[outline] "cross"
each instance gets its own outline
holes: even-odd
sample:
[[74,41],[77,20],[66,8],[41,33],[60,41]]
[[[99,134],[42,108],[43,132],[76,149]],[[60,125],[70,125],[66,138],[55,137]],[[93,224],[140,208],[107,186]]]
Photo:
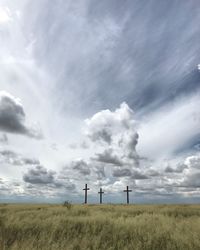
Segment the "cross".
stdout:
[[129,192],[131,192],[133,191],[128,189],[130,188],[127,186],[126,190],[123,191],[127,193],[127,204],[129,204]]
[[98,192],[100,195],[100,204],[102,204],[102,194],[105,192],[103,192],[101,187],[99,192]]
[[87,188],[87,184],[85,184],[85,188],[83,189],[85,192],[85,204],[87,204],[87,191],[91,189]]

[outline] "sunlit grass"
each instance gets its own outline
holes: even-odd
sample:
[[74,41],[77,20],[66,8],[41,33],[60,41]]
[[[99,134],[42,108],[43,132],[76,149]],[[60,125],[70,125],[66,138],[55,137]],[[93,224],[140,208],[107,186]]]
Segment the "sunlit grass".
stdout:
[[37,249],[45,250],[54,249],[65,249],[69,250],[74,249],[107,249],[105,250],[114,249],[126,250],[133,249],[146,249],[157,250],[167,249],[171,250],[176,249],[184,250],[193,249],[191,250],[200,249],[200,206],[196,205],[120,205],[74,205],[71,207],[65,207],[61,205],[0,205],[0,249],[26,250]]

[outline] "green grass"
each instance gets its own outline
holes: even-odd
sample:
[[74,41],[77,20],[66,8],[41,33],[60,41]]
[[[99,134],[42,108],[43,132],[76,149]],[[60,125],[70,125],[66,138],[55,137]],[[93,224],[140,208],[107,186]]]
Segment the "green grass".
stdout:
[[65,207],[61,205],[10,205],[2,204],[0,207],[0,250],[34,250],[46,250],[62,249],[71,250],[101,249],[110,250],[131,250],[135,249],[156,250],[166,249],[171,250],[177,249],[184,250],[193,250],[200,249],[200,206],[196,205],[107,205],[100,206],[98,205],[74,205],[71,207]]

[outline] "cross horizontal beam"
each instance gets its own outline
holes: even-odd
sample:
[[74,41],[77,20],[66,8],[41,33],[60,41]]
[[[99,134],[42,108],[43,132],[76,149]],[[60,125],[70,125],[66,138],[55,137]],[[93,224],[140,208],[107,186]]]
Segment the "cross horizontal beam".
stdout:
[[127,186],[126,190],[123,191],[127,193],[127,204],[129,204],[129,192],[132,192],[132,190],[130,190],[128,186]]

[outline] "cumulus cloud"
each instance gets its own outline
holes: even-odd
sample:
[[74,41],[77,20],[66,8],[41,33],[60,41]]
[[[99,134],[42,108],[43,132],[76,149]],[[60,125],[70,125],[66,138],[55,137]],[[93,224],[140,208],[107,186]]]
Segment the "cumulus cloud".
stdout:
[[1,150],[0,153],[0,161],[3,163],[8,163],[8,164],[21,166],[22,165],[35,165],[40,164],[39,160],[38,159],[30,158],[22,156],[19,154],[11,150]]
[[144,180],[149,178],[147,175],[142,173],[138,171],[133,171],[131,178],[137,180]]
[[[113,182],[115,178],[121,179],[128,178],[132,183],[134,179],[148,179],[146,175],[135,170],[139,165],[140,158],[136,150],[139,136],[136,130],[136,122],[134,119],[134,112],[126,103],[122,103],[119,108],[113,111],[109,110],[103,110],[93,115],[92,117],[85,120],[84,132],[87,140],[93,150],[92,150],[88,161],[80,160],[72,161],[70,165],[72,169],[76,170],[81,174],[86,176],[90,174],[89,179],[97,180],[98,186],[105,179]],[[69,172],[70,167],[68,166],[66,168]]]
[[153,169],[148,169],[146,172],[147,176],[154,177],[160,176],[160,174],[157,170]]
[[199,166],[200,160],[199,155],[194,155],[188,157],[184,159],[180,159],[174,162],[174,165],[172,161],[167,168],[164,168],[164,162],[162,168],[158,169],[151,166],[146,165],[146,167],[134,168],[127,166],[118,167],[114,167],[112,172],[112,176],[117,178],[112,182],[108,183],[102,188],[116,194],[126,185],[132,186],[133,191],[134,199],[138,201],[147,200],[155,201],[162,200],[168,202],[173,202],[184,201],[185,197],[195,198],[200,197],[200,190],[199,192],[200,184],[199,180],[200,175]]
[[22,161],[24,165],[35,165],[40,164],[40,161],[36,159],[30,158],[22,158]]
[[110,164],[118,166],[122,166],[127,164],[137,166],[139,165],[139,157],[136,151],[136,147],[138,142],[138,135],[136,131],[136,123],[134,119],[134,115],[133,111],[126,103],[122,103],[119,108],[114,111],[107,110],[103,110],[97,113],[90,118],[85,120],[86,126],[85,133],[92,142],[94,142],[102,148],[103,146],[103,151],[95,153],[95,156],[90,159],[101,162],[105,164]]
[[24,182],[31,184],[30,189],[35,189],[35,186],[39,185],[42,186],[44,185],[48,187],[53,189],[57,188],[61,189],[62,188],[70,190],[74,190],[75,188],[75,184],[71,182],[68,178],[60,176],[57,175],[57,172],[50,170],[48,170],[44,167],[40,165],[37,166],[28,170],[27,173],[24,174],[23,177]]
[[113,176],[116,177],[132,176],[131,175],[131,170],[130,169],[122,168],[115,168],[113,172]]
[[[71,176],[74,181],[79,180],[80,183],[80,176],[83,176],[83,181],[87,181],[87,183],[94,183],[96,188],[105,184],[104,181],[113,182],[115,178],[121,179],[127,176],[132,183],[136,179],[143,179],[147,178],[142,172],[141,174],[134,169],[139,167],[139,162],[140,158],[136,152],[136,148],[138,141],[138,135],[136,129],[136,123],[133,112],[126,103],[122,103],[119,108],[113,111],[107,110],[103,110],[93,115],[92,117],[85,120],[84,132],[86,137],[83,141],[86,141],[91,150],[87,156],[88,161],[83,158],[72,160],[62,169],[60,177],[64,178],[64,177],[68,178]],[[76,177],[73,176],[76,171]]]
[[72,161],[71,166],[74,170],[77,170],[80,174],[85,175],[90,175],[91,171],[90,172],[90,168],[87,162],[82,159],[79,159],[75,161]]
[[191,173],[185,177],[185,180],[181,183],[181,187],[182,186],[193,188],[200,188],[200,172],[196,173]]
[[94,171],[97,176],[97,180],[105,180],[106,177],[105,173],[105,169],[103,165],[99,165],[101,166],[96,166],[94,167]]
[[92,116],[92,118],[88,119],[85,120],[87,126],[85,131],[89,138],[93,141],[103,141],[109,144],[112,140],[115,132],[119,132],[118,133],[124,129],[131,129],[135,123],[133,119],[133,112],[126,103],[122,103],[119,108],[114,111],[113,112],[107,109],[108,110],[103,110],[99,112]]
[[24,173],[23,179],[24,181],[33,184],[50,184],[55,182],[55,176],[56,172],[52,171],[49,171],[43,167],[39,165],[34,168],[28,170],[28,171],[25,175]]
[[194,156],[190,156],[185,159],[184,163],[187,167],[186,172],[185,170],[183,178],[184,180],[180,182],[180,186],[192,188],[200,188],[200,156],[198,155],[192,155]]
[[26,117],[24,109],[21,103],[20,99],[16,98],[7,92],[5,91],[0,91],[0,130],[5,132],[24,135],[38,139],[42,137],[41,131],[38,130],[34,128],[28,127],[25,123],[25,119]]
[[121,168],[118,167],[114,169],[113,174],[114,177],[129,177],[130,180],[144,180],[149,178],[150,177],[146,175],[146,173],[128,168],[123,168],[125,167]]
[[101,153],[96,153],[95,157],[91,158],[93,160],[101,162],[106,164],[110,164],[120,166],[124,165],[123,164],[123,163],[119,158],[118,156],[113,154],[113,149],[111,148],[107,149],[106,149]]
[[143,172],[141,173],[134,168],[139,168],[139,162],[140,158],[136,152],[136,148],[138,141],[138,135],[136,129],[136,123],[133,112],[126,103],[122,103],[119,108],[113,111],[107,110],[103,110],[93,115],[92,117],[85,120],[84,132],[86,137],[82,139],[88,143],[91,150],[88,152],[87,156],[71,160],[64,166],[59,174],[59,179],[67,180],[70,178],[75,182],[80,182],[83,186],[86,180],[88,184],[91,183],[97,188],[102,185],[109,182],[109,185],[114,182],[115,178],[122,179],[127,176],[131,182],[137,179],[142,180],[148,178]]
[[142,182],[138,181],[136,187],[137,193],[143,195],[147,195],[153,199],[158,196],[163,199],[165,197],[169,197],[167,198],[175,201],[183,199],[187,196],[192,198],[193,196],[200,197],[200,190],[199,192],[200,184],[199,180],[200,174],[200,168],[199,170],[200,159],[199,155],[193,155],[181,160],[177,163],[168,165],[168,166],[158,173],[152,176],[147,175],[149,171],[144,172],[149,178]]
[[182,173],[184,170],[185,169],[189,167],[187,165],[183,163],[184,164],[179,164],[174,168],[173,168],[169,166],[168,165],[165,169],[165,173]]
[[186,159],[185,161],[185,165],[186,165],[191,168],[194,168],[200,170],[200,156],[196,155],[195,156],[191,156]]

